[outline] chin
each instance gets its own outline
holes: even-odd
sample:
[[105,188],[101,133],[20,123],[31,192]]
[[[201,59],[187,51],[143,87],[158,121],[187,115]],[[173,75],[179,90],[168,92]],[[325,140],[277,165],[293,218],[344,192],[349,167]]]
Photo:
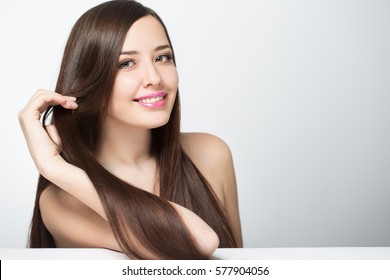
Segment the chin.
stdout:
[[139,119],[139,121],[145,125],[145,127],[151,129],[161,127],[167,124],[171,116],[171,111],[161,111],[159,112],[155,112],[155,114],[151,115],[146,115],[142,116],[144,117],[143,119]]
[[166,119],[157,121],[148,123],[146,126],[147,128],[152,129],[156,128],[161,127],[167,124],[169,120],[169,118]]

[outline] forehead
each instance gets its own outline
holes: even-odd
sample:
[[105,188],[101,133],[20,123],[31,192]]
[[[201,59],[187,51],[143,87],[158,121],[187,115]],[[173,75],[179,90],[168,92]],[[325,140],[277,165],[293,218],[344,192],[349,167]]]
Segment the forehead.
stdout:
[[163,27],[159,21],[152,16],[148,15],[139,19],[132,25],[127,33],[122,49],[122,51],[146,51],[155,49],[156,46],[163,45],[168,45],[168,40]]

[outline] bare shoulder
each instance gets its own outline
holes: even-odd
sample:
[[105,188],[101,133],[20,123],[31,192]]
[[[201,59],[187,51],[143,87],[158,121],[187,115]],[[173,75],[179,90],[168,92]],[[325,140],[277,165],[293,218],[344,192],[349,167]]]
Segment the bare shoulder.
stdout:
[[[204,165],[209,165],[218,168],[219,164],[223,164],[227,161],[231,161],[231,152],[229,146],[220,138],[214,135],[206,133],[181,133],[181,140],[182,146],[184,150],[189,156],[193,160]],[[215,166],[216,162],[218,166]]]
[[207,133],[181,133],[181,141],[183,149],[208,181],[215,192],[223,204],[225,204],[225,197],[227,184],[226,183],[226,172],[234,172],[232,168],[233,167],[232,156],[230,149],[224,141],[218,137]]
[[57,247],[96,247],[107,248],[115,250],[120,250],[115,238],[107,221],[106,221],[93,210],[71,195],[54,185],[50,185],[45,189],[41,195],[39,203],[42,219],[46,227],[52,235],[56,243]]
[[213,135],[204,133],[182,133],[181,138],[181,142],[183,149],[210,184],[225,209],[225,212],[230,223],[237,242],[238,246],[242,248],[242,238],[240,221],[238,203],[237,188],[234,167],[231,150],[223,140]]

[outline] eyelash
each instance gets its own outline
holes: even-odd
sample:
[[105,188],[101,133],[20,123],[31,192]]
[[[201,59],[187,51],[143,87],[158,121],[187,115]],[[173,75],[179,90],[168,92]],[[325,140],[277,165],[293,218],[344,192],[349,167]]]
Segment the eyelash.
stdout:
[[119,64],[119,68],[128,68],[132,66],[128,66],[125,64],[131,63],[135,64],[135,62],[131,60],[127,60],[125,61],[124,61]]
[[172,55],[168,54],[162,54],[164,55],[159,55],[156,59],[156,60],[162,57],[165,57],[166,59],[167,60],[162,62],[168,62],[172,60]]
[[[168,54],[164,54],[156,57],[156,62],[160,62],[165,63],[170,62],[172,59],[172,55]],[[132,60],[126,60],[122,62],[120,62],[119,67],[120,68],[130,68],[134,65],[137,64]],[[163,58],[165,58],[165,61],[158,61]],[[127,65],[130,63],[132,63],[132,65],[130,66]]]

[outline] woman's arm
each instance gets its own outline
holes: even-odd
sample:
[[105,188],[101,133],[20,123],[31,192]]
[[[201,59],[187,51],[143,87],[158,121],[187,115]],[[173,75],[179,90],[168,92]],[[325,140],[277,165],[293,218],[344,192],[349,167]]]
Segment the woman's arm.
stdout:
[[[70,110],[77,109],[78,106],[74,97],[64,96],[57,93],[43,90],[38,90],[33,96],[25,107],[18,114],[19,121],[27,143],[29,151],[40,174],[87,205],[93,209],[104,218],[107,219],[97,194],[84,171],[67,163],[60,155],[59,140],[54,127],[51,127],[47,132],[43,127],[40,121],[40,115],[50,106],[58,105]],[[57,139],[57,144],[52,140]]]
[[[97,193],[92,183],[86,173],[81,169],[68,163],[59,155],[59,144],[54,143],[52,139],[59,138],[55,135],[55,131],[52,128],[50,138],[40,121],[40,114],[46,110],[51,105],[59,105],[67,109],[73,110],[77,108],[76,99],[72,97],[66,97],[54,92],[39,90],[30,100],[24,109],[20,112],[18,116],[30,153],[39,172],[46,178],[60,188],[73,196],[99,214],[103,219],[107,220],[107,216]],[[218,246],[219,242],[217,235],[205,222],[192,212],[185,208],[171,202],[175,209],[182,218],[190,233],[201,251],[208,255],[212,254]]]

